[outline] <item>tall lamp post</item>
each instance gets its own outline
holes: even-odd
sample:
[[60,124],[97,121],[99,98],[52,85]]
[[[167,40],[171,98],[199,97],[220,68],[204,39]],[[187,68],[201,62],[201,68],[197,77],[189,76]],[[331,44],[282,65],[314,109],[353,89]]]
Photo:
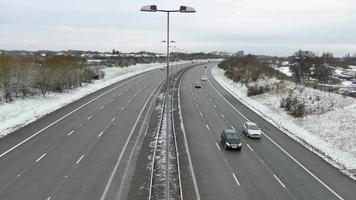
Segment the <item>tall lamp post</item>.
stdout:
[[169,54],[169,46],[170,42],[169,35],[169,21],[170,13],[174,12],[187,13],[194,13],[196,12],[194,8],[186,6],[180,6],[179,10],[165,10],[157,9],[157,5],[146,5],[148,6],[143,6],[140,11],[147,12],[162,12],[167,13],[167,37],[166,41],[167,45],[167,53],[166,57],[167,63],[167,67],[166,88],[166,95],[167,95],[165,99],[166,127],[166,157],[165,188],[165,200],[169,200],[170,199],[169,188],[169,152],[170,148],[169,146],[170,140],[169,142],[169,137],[171,133],[170,126],[170,108],[169,81],[169,61],[170,63]]
[[[169,44],[176,43],[176,41],[172,40],[168,42],[171,43]],[[169,51],[169,52],[169,57],[168,55],[169,61],[170,63],[171,51]],[[173,66],[171,66],[172,68],[172,72],[174,75],[174,70]],[[163,40],[162,43],[167,43],[167,41],[165,40]],[[174,48],[171,46],[169,46],[169,48]]]

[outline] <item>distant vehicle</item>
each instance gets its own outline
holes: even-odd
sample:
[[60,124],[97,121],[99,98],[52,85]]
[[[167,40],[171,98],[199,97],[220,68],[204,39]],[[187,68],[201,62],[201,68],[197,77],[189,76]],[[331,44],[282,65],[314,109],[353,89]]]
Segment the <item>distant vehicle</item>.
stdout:
[[201,88],[202,87],[200,82],[195,82],[195,83],[194,87],[197,88]]
[[204,66],[204,68],[207,68],[207,66]]
[[239,135],[235,130],[226,129],[222,131],[221,138],[221,142],[223,146],[226,150],[229,149],[234,149],[241,150],[242,148],[241,139]]
[[356,84],[356,79],[353,79],[351,80],[352,84]]
[[201,81],[206,81],[207,79],[204,75],[202,78],[201,76]]
[[260,129],[255,123],[251,122],[245,122],[242,127],[242,131],[247,137],[254,138],[261,138],[261,131]]
[[164,67],[160,67],[160,70],[164,70]]

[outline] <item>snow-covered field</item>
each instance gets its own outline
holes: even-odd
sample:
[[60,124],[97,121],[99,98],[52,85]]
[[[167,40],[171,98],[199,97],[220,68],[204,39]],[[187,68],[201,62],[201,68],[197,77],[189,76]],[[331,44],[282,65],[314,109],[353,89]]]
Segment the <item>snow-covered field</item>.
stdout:
[[[281,98],[285,95],[285,89],[276,90],[260,95],[252,97],[247,97],[247,88],[236,83],[224,76],[224,71],[217,67],[212,68],[212,74],[217,81],[233,95],[266,119],[278,127],[291,137],[304,145],[335,166],[339,168],[346,173],[350,175],[349,170],[356,169],[356,99],[332,93],[324,92],[305,87],[302,92],[296,88],[296,96],[305,100],[307,108],[311,110],[311,114],[306,117],[300,118],[295,118],[289,115],[280,105]],[[286,88],[296,86],[292,83],[286,83]]]
[[[13,102],[9,103],[0,103],[0,138],[34,121],[39,118],[72,102],[109,85],[134,75],[165,66],[165,63],[153,63],[151,64],[139,64],[121,68],[122,67],[115,67],[102,69],[106,76],[102,79],[90,84],[86,84],[79,88],[62,93],[51,93],[45,97],[41,96],[36,96],[30,99],[17,99]],[[174,64],[190,62],[192,61],[180,61],[182,62],[171,63]]]

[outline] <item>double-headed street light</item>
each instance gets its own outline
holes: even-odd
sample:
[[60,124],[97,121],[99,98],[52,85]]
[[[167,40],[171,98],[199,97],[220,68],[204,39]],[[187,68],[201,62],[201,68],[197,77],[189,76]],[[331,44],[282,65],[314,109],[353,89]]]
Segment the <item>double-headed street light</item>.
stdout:
[[169,84],[169,61],[170,63],[169,56],[169,42],[170,44],[169,35],[169,17],[171,12],[190,13],[194,13],[196,12],[194,8],[186,6],[180,6],[179,10],[165,10],[157,9],[157,5],[148,5],[143,7],[142,6],[141,11],[148,12],[163,12],[167,13],[167,37],[166,41],[167,45],[167,54],[166,58],[167,62],[167,67],[166,88],[165,108],[166,118],[166,162],[165,183],[165,199],[168,200],[170,199],[169,188],[169,148],[169,140],[171,132],[170,127],[171,129],[170,122],[170,105]]

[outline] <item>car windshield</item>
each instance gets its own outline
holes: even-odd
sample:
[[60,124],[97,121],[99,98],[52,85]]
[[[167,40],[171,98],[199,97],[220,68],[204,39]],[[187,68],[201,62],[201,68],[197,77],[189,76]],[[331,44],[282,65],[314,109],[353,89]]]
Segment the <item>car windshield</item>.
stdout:
[[259,128],[255,125],[251,124],[253,125],[248,125],[248,129],[253,130],[259,130]]
[[238,141],[239,140],[239,136],[235,133],[227,133],[226,135],[226,139],[229,141]]

